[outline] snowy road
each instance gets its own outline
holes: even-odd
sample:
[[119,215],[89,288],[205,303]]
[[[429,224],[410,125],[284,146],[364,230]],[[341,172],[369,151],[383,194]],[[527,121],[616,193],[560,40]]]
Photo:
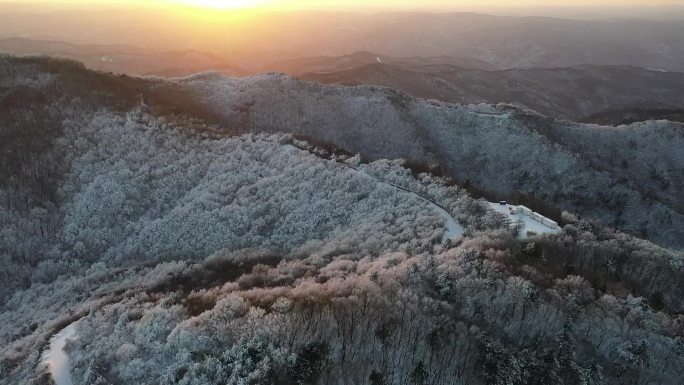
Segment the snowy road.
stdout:
[[342,165],[375,180],[375,181],[401,190],[414,195],[415,196],[429,204],[435,212],[439,214],[445,221],[445,232],[443,236],[443,243],[463,236],[465,231],[463,226],[445,209],[427,197],[403,187],[387,182],[381,180],[372,175],[369,174],[358,168],[343,162],[338,161],[338,164]]
[[455,219],[452,215],[443,208],[428,199],[416,194],[422,199],[426,201],[433,209],[436,212],[445,219],[446,223],[446,229],[445,233],[443,237],[443,242],[457,238],[463,236],[464,232],[464,227],[459,223]]
[[[56,385],[74,385],[70,372],[69,360],[64,348],[68,339],[74,338],[76,331],[76,327],[79,321],[76,321],[68,326],[52,337],[48,349],[43,355],[43,362],[47,365]],[[437,213],[445,220],[445,232],[443,236],[443,242],[463,236],[464,232],[464,227],[446,210],[433,201],[422,195],[397,185],[382,181],[354,167],[340,163],[379,182],[393,187],[414,195],[425,202]]]
[[67,355],[64,349],[67,340],[74,337],[76,332],[76,327],[78,320],[68,326],[52,337],[48,349],[43,356],[43,361],[48,367],[50,373],[55,382],[56,385],[74,385],[70,372],[70,368]]

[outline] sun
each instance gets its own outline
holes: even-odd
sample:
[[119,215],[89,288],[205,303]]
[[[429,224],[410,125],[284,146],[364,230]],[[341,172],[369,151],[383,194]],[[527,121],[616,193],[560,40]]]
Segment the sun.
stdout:
[[225,9],[229,9],[252,8],[262,5],[267,2],[263,0],[180,0],[176,2],[179,3],[202,8]]

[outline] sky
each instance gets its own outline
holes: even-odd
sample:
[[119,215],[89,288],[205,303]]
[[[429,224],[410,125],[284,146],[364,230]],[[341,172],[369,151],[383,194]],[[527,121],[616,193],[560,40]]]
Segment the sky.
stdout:
[[[472,8],[509,7],[601,7],[642,7],[665,6],[684,6],[684,0],[572,0],[556,1],[524,0],[489,0],[485,1],[471,0],[329,0],[189,0],[148,0],[144,1],[126,0],[101,0],[85,2],[81,0],[43,0],[39,2],[47,5],[64,4],[68,3],[73,4],[132,4],[144,6],[190,5],[206,8],[252,8],[291,9],[340,8],[349,10],[365,8],[382,9],[395,9],[399,8],[414,9],[456,9],[462,7]],[[0,0],[0,4],[37,4],[36,0]]]

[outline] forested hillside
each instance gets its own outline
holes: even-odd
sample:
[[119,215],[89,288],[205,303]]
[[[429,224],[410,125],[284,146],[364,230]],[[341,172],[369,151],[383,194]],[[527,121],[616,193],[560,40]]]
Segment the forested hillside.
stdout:
[[[177,82],[94,73],[70,61],[2,57],[0,64],[0,253],[0,385],[52,383],[40,357],[53,334],[74,323],[78,338],[67,343],[71,378],[78,384],[603,384],[671,384],[684,376],[684,255],[590,220],[592,214],[606,222],[623,217],[623,228],[641,224],[632,217],[652,206],[661,208],[646,220],[675,213],[682,161],[677,146],[682,127],[664,121],[613,129],[562,123],[506,106],[459,106],[426,103],[385,89],[328,87],[274,75],[238,80],[203,74]],[[477,184],[529,191],[586,214],[562,213],[563,232],[521,240],[488,205],[446,179],[417,169],[416,163],[440,165],[447,174]],[[635,186],[648,165],[671,176],[671,184],[640,200],[629,194],[648,195]],[[430,203],[443,207],[466,228],[462,238],[443,240],[445,222]],[[592,203],[593,195],[624,192],[625,212]],[[676,225],[660,234],[645,234],[665,243],[683,242]],[[630,154],[610,153],[611,144],[625,142]],[[645,163],[628,171],[621,165],[622,158]],[[651,153],[658,140],[668,140],[667,147]]]
[[191,100],[200,101],[216,115],[215,120],[223,124],[222,131],[230,133],[259,132],[290,132],[359,153],[367,159],[402,158],[442,172],[460,182],[498,192],[504,197],[519,192],[665,245],[680,248],[684,247],[684,198],[680,193],[684,187],[684,125],[666,121],[653,121],[615,128],[558,121],[507,105],[456,105],[416,99],[388,89],[369,86],[350,87],[326,86],[311,82],[302,82],[283,75],[272,74],[242,79],[227,78],[217,74],[205,74],[186,79],[171,86],[180,93],[188,92]]

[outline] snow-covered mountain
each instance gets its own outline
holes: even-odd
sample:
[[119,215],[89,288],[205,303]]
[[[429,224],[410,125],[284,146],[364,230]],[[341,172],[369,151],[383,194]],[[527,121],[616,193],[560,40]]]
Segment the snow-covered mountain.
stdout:
[[[684,247],[684,204],[680,192],[684,187],[684,175],[680,172],[684,164],[682,124],[665,121],[649,121],[628,126],[608,127],[559,121],[525,110],[506,105],[454,105],[417,99],[385,88],[369,86],[353,87],[327,86],[312,82],[303,82],[284,75],[270,74],[240,79],[209,73],[178,80],[142,79],[102,75],[77,68],[67,71],[72,66],[53,61],[56,68],[49,70],[50,62],[25,58],[23,68],[34,68],[34,77],[55,78],[60,87],[77,88],[72,92],[83,92],[84,85],[72,76],[91,78],[95,87],[105,87],[117,96],[100,102],[132,106],[141,104],[141,97],[153,113],[168,115],[193,116],[210,122],[211,126],[198,129],[225,135],[238,135],[246,133],[290,133],[361,155],[367,160],[390,159],[405,159],[421,167],[440,171],[463,185],[468,184],[510,197],[520,193],[563,210],[568,210],[668,246]],[[34,92],[27,87],[16,87],[4,98],[5,102],[20,100],[19,95]]]
[[[276,74],[238,79],[207,73],[177,80],[147,79],[89,71],[77,63],[53,59],[0,57],[0,385],[53,383],[41,353],[53,346],[50,338],[66,328],[77,339],[65,342],[67,379],[85,384],[325,384],[341,382],[360,384],[453,383],[486,384],[501,378],[518,378],[520,383],[623,384],[625,378],[640,378],[645,383],[670,383],[681,375],[684,359],[680,351],[684,305],[684,255],[593,221],[590,217],[631,230],[646,229],[648,237],[663,244],[681,245],[681,226],[662,224],[679,218],[682,125],[662,121],[615,128],[558,121],[505,105],[458,106],[415,99],[384,88],[327,86]],[[486,201],[473,199],[474,186],[490,187],[503,195],[518,190],[563,207],[561,232],[520,240]],[[464,236],[443,242],[446,222],[442,211],[464,227]],[[440,170],[467,186],[466,190],[424,169]]]
[[684,201],[679,193],[684,187],[684,155],[681,150],[684,139],[683,124],[664,121],[650,121],[616,128],[559,121],[508,105],[454,105],[417,99],[388,89],[370,86],[350,87],[326,86],[275,74],[239,79],[207,74],[182,80],[171,87],[181,90],[214,114],[214,118],[229,133],[287,131],[323,143],[329,143],[372,160],[384,158],[403,158],[430,168],[439,168],[444,174],[457,180],[506,195],[521,192],[566,210],[576,212],[669,246],[683,247]]

